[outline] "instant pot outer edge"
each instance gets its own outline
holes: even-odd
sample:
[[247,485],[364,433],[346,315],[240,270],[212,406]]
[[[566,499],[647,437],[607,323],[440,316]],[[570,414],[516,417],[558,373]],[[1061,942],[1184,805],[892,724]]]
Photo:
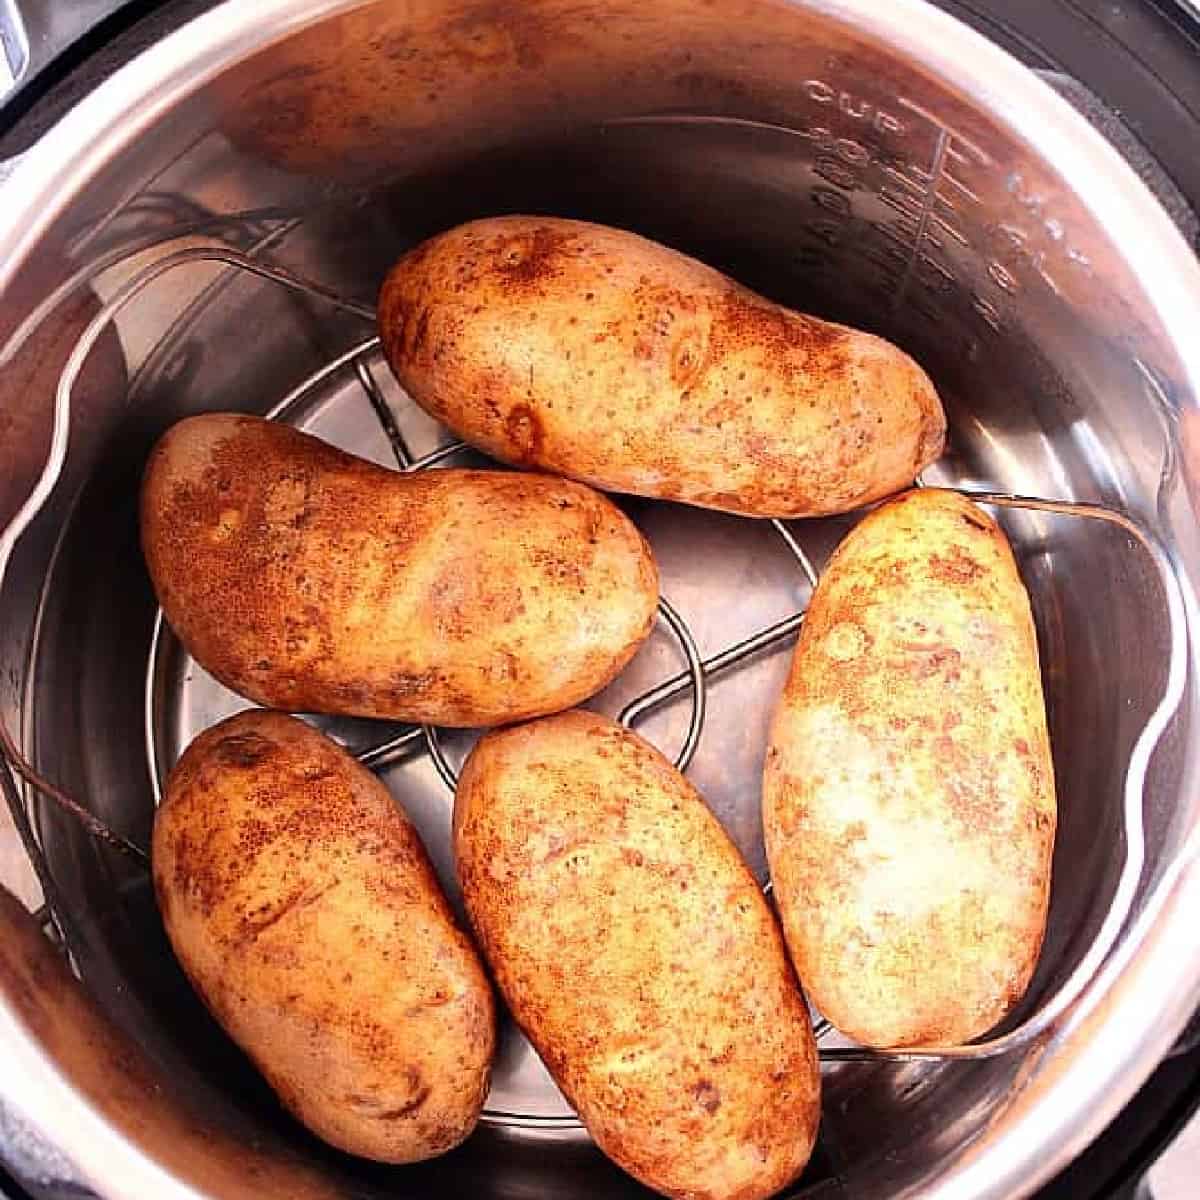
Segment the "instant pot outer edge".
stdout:
[[[922,1196],[942,1200],[972,1200],[1027,1195],[1096,1137],[1137,1090],[1179,1033],[1200,1000],[1200,964],[1188,915],[1200,910],[1200,868],[1185,866],[1143,942],[1129,947],[1120,973],[1110,967],[1056,1034],[1023,1091],[992,1128],[1003,1135],[972,1147],[921,1190]],[[1115,151],[1055,92],[982,36],[917,0],[897,0],[886,6],[867,0],[815,0],[810,7],[925,59],[947,83],[1031,143],[1069,179],[1097,176],[1121,182],[1090,198],[1098,217],[1129,248],[1127,256],[1184,363],[1193,409],[1200,389],[1200,269],[1170,220]],[[122,68],[65,114],[52,133],[25,152],[5,185],[5,219],[0,231],[0,292],[72,196],[161,114],[237,60],[336,11],[354,7],[362,0],[268,0],[243,6],[229,1],[172,34]],[[36,1127],[49,1131],[91,1184],[110,1197],[184,1197],[198,1193],[138,1150],[73,1087],[68,1076],[45,1054],[7,996],[0,1003],[0,1045],[9,1068],[0,1082],[6,1101]],[[1197,659],[1197,609],[1190,589],[1186,591],[1193,664]],[[1071,1137],[1040,1116],[1042,1104],[1058,1115],[1071,1113]]]

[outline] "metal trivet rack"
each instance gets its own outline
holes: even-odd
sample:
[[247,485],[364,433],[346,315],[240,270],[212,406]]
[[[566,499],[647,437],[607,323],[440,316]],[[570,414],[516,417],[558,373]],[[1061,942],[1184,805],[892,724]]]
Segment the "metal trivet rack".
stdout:
[[[980,505],[1031,510],[1102,522],[1118,528],[1150,559],[1158,578],[1170,633],[1166,680],[1161,696],[1135,741],[1126,769],[1123,793],[1124,859],[1110,906],[1096,937],[1064,982],[1011,1031],[955,1046],[916,1046],[893,1051],[820,1043],[822,1061],[983,1059],[1021,1048],[1046,1035],[1095,979],[1115,975],[1140,944],[1180,872],[1200,851],[1200,837],[1195,833],[1165,871],[1119,945],[1117,939],[1129,920],[1144,864],[1143,790],[1150,759],[1183,698],[1187,669],[1187,630],[1182,593],[1168,554],[1155,535],[1128,514],[1108,507],[992,492],[956,489]],[[274,242],[293,222],[271,229],[246,253],[223,244],[185,248],[160,258],[126,281],[92,319],[67,360],[56,391],[53,430],[47,461],[33,491],[0,538],[0,591],[15,544],[52,494],[64,465],[70,424],[72,390],[90,350],[111,321],[149,285],[174,268],[204,262],[224,264],[375,323],[375,311],[282,268],[264,263],[252,255]],[[688,770],[705,726],[709,680],[799,633],[805,612],[797,612],[704,659],[688,626],[665,597],[659,604],[659,617],[677,640],[688,667],[627,702],[618,719],[629,728],[659,707],[687,693],[692,697],[687,732],[674,760],[680,770]],[[89,833],[148,868],[147,854],[46,780],[25,760],[8,732],[0,728],[0,784],[46,896],[42,924],[70,919],[56,908],[52,875],[29,817],[28,800],[15,785],[14,774],[82,822]],[[341,354],[304,381],[270,411],[269,416],[283,421],[318,387],[340,377],[355,378],[391,446],[398,467],[407,473],[433,468],[471,448],[456,441],[414,458],[370,369],[369,360],[380,351],[380,339],[373,335]],[[453,792],[457,778],[434,726],[415,726],[355,753],[363,764],[376,771],[420,753],[428,755],[445,786]],[[43,319],[87,276],[80,271],[28,318],[0,352],[0,370]],[[779,519],[769,521],[811,587],[817,586],[818,572],[792,531]],[[151,652],[152,666],[163,635],[163,619],[159,611]],[[157,799],[160,771],[150,737],[151,772]],[[834,1031],[818,1013],[815,1030],[820,1040]]]

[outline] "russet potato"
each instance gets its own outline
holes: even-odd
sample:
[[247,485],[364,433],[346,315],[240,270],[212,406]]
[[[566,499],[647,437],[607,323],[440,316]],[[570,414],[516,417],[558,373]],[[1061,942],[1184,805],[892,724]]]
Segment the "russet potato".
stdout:
[[813,1001],[835,1026],[860,1042],[882,1047],[962,1043],[986,1032],[1023,996],[1033,972],[1045,930],[1056,819],[1054,775],[1031,606],[1006,538],[993,518],[954,492],[923,488],[891,501],[864,519],[841,544],[816,588],[771,732],[764,777],[763,819],[774,893],[794,963]]
[[942,452],[946,425],[940,400],[928,377],[904,352],[877,337],[786,309],[761,297],[692,258],[625,231],[573,220],[516,216],[473,221],[423,242],[399,260],[381,287],[378,322],[386,356],[399,382],[422,407],[465,439],[499,460],[569,476],[599,487],[761,517],[803,517],[847,511],[900,490]]
[[474,1128],[486,1094],[495,1045],[495,1012],[490,986],[466,933],[458,927],[416,832],[382,784],[330,739],[300,720],[280,713],[249,710],[213,726],[193,741],[170,775],[153,829],[152,862],[156,897],[168,936],[189,979],[214,1016],[257,1066],[287,1108],[319,1137],[347,1152],[389,1163],[411,1162],[440,1154],[462,1141]]
[[602,689],[632,657],[652,627],[658,595],[657,571],[648,547],[635,527],[606,497],[568,480],[503,471],[433,470],[406,476],[360,459],[285,425],[242,415],[215,413],[184,420],[167,431],[151,454],[142,491],[142,540],[149,571],[167,620],[192,655],[223,684],[255,702],[277,708],[468,726],[497,724],[564,709]]
[[810,1020],[773,914],[738,851],[695,789],[656,749],[607,718],[578,710],[489,734],[476,746],[461,775],[454,810],[454,854],[468,912],[507,1004],[603,1152],[645,1184],[678,1200],[754,1200],[772,1195],[800,1173],[811,1152],[819,1119],[819,1071]]

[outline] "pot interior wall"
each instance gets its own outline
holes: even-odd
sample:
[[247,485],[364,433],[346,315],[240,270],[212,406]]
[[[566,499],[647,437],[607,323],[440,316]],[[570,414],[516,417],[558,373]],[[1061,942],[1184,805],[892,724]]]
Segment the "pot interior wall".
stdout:
[[[1179,491],[1165,466],[1170,429],[1160,392],[1175,368],[1114,248],[1067,184],[980,112],[871,40],[794,5],[753,2],[578,6],[530,0],[520,5],[368,5],[254,55],[169,111],[64,210],[27,271],[42,294],[70,270],[158,239],[168,248],[218,239],[259,253],[359,299],[371,300],[393,258],[422,237],[470,217],[508,212],[552,213],[620,224],[698,256],[778,301],[889,336],[924,363],[945,397],[952,424],[950,450],[927,481],[1110,502],[1173,519]],[[96,379],[71,446],[68,477],[17,559],[2,644],[11,695],[42,770],[145,845],[155,802],[148,738],[163,767],[193,729],[236,707],[166,637],[147,685],[156,610],[137,545],[136,488],[151,442],[180,416],[213,408],[267,412],[299,382],[372,332],[369,326],[238,271],[185,268],[155,285],[119,318],[120,344],[99,347],[120,368]],[[38,818],[53,878],[73,918],[72,948],[84,981],[151,1052],[173,1089],[186,1089],[219,1125],[276,1153],[314,1161],[351,1195],[403,1196],[456,1187],[487,1195],[623,1195],[639,1190],[563,1122],[548,1091],[528,1121],[488,1126],[446,1160],[402,1171],[359,1163],[325,1149],[290,1120],[191,993],[166,945],[145,876],[97,847],[53,809],[41,808]],[[1027,1007],[1065,977],[1102,921],[1120,866],[1122,784],[1130,749],[1164,687],[1165,636],[1155,583],[1124,537],[1076,518],[1010,513],[1005,518],[1035,604],[1051,717],[1061,813],[1048,941]],[[1024,1062],[1013,1057],[975,1064],[845,1064],[829,1070],[821,1147],[799,1188],[801,1194],[897,1195],[975,1139],[1009,1099]],[[808,586],[764,524],[629,500],[663,564],[664,591],[681,609],[707,655],[804,605]],[[787,666],[787,645],[716,682],[692,776],[764,880],[757,788],[768,713]],[[353,380],[328,387],[293,415],[309,428],[387,462],[389,450]],[[426,757],[393,764],[382,774],[421,828],[452,892],[446,830],[450,798]],[[681,666],[675,643],[659,632],[627,676],[598,702],[610,711]],[[648,718],[641,730],[670,753],[681,742],[690,711],[687,695]],[[848,521],[792,523],[820,566]],[[538,1087],[536,1066],[512,1039],[497,1084]],[[1170,848],[1181,813],[1169,802],[1148,810],[1152,851]],[[384,372],[376,376],[413,438],[433,438]],[[49,391],[33,392],[31,448],[46,436]],[[1154,795],[1174,793],[1178,763],[1160,762],[1150,778]],[[359,745],[377,736],[361,722],[334,730]],[[93,291],[111,295],[119,268],[100,276]],[[453,760],[470,739],[446,739]]]

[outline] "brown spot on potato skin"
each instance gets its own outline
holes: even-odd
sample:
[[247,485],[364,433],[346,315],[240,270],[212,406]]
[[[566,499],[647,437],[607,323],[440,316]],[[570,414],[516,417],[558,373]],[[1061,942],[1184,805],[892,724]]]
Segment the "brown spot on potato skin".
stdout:
[[544,437],[542,425],[535,411],[529,405],[519,404],[512,407],[505,419],[506,436],[514,449],[514,456],[518,462],[536,464],[540,460]]
[[[169,777],[155,820],[152,853],[155,886],[166,931],[191,982],[216,1018],[254,1061],[288,1108],[320,1137],[349,1152],[387,1162],[408,1162],[432,1156],[467,1137],[483,1104],[494,1046],[495,1018],[490,988],[468,940],[457,926],[414,829],[383,786],[334,743],[301,721],[276,713],[251,709],[207,731],[189,747]],[[233,766],[220,751],[230,743],[251,742],[262,749],[251,766]]]
[[520,295],[530,291],[539,291],[541,286],[552,282],[560,275],[562,258],[571,241],[571,236],[548,224],[541,224],[505,239],[492,250],[496,264],[496,272],[503,288]]
[[684,327],[678,336],[674,338],[671,346],[670,369],[671,380],[679,390],[682,400],[686,400],[687,392],[702,375],[707,365],[708,349],[707,340],[700,329]]
[[934,646],[915,646],[900,644],[905,653],[901,668],[917,679],[924,680],[934,676],[942,676],[945,681],[954,682],[961,677],[962,654],[958,649],[944,645]]
[[700,1081],[690,1089],[700,1107],[711,1116],[719,1110],[721,1105],[721,1100],[719,1091],[709,1080],[705,1079]]
[[793,312],[764,300],[748,290],[735,285],[728,288],[720,299],[720,317],[715,323],[723,349],[745,344],[764,349],[780,381],[790,382],[804,369],[834,376],[844,370],[847,344],[855,336],[851,330],[802,314]]
[[933,739],[932,753],[945,774],[945,790],[949,811],[967,833],[983,836],[1002,835],[1003,831],[998,826],[998,821],[1006,807],[998,792],[995,780],[987,775],[989,764],[948,735]]
[[426,348],[428,337],[431,313],[427,308],[419,311],[411,322],[406,322],[405,328],[411,331],[407,347],[408,354],[415,355],[420,353]]
[[260,704],[292,711],[329,712],[471,726],[522,719],[582,701],[613,679],[650,632],[657,598],[657,573],[648,546],[632,524],[605,498],[571,481],[507,472],[440,470],[407,477],[381,468],[277,423],[225,413],[182,421],[165,435],[149,457],[142,493],[142,542],[151,577],[170,625],[199,662],[225,685]]
[[[617,229],[553,218],[506,217],[468,223],[425,242],[420,259],[407,255],[391,270],[379,294],[380,333],[390,365],[405,389],[428,411],[471,443],[502,460],[564,474],[606,488],[761,516],[801,516],[844,511],[896,491],[941,452],[946,421],[933,386],[911,359],[879,339],[775,305],[681,254]],[[412,352],[402,330],[409,312],[430,312],[441,357]]]
[[[866,1044],[885,1046],[967,1041],[986,1032],[1004,1016],[1032,976],[1044,934],[1056,819],[1053,771],[1032,612],[1011,551],[997,523],[963,496],[926,487],[890,501],[859,523],[836,550],[812,598],[772,729],[764,773],[764,829],[776,901],[796,966],[817,1007],[840,1029]],[[831,633],[854,624],[873,638],[863,652],[841,661],[826,654]]]
[[984,568],[962,546],[953,546],[946,558],[933,553],[929,557],[929,572],[934,578],[950,583],[969,583],[978,578],[984,573]]

